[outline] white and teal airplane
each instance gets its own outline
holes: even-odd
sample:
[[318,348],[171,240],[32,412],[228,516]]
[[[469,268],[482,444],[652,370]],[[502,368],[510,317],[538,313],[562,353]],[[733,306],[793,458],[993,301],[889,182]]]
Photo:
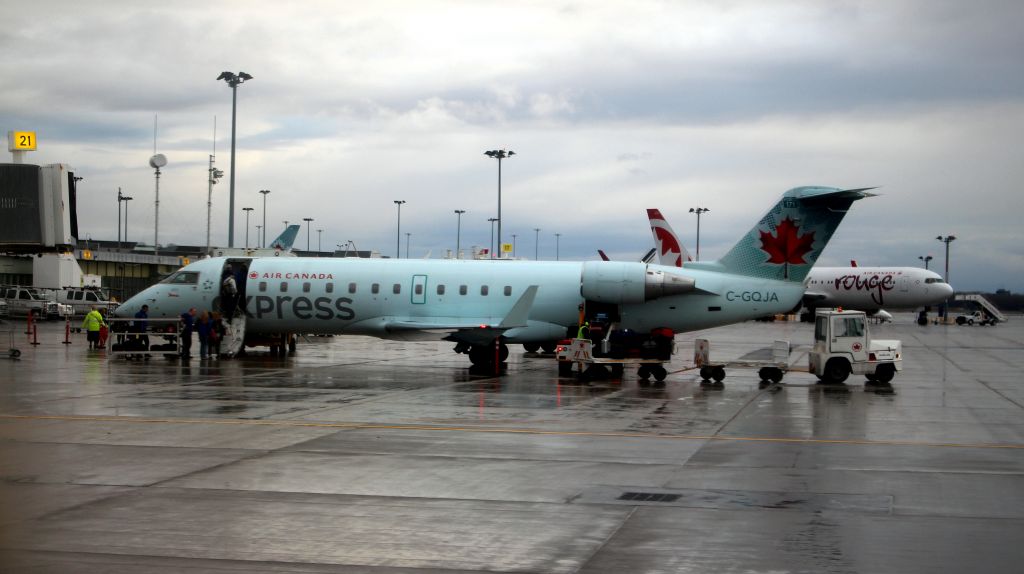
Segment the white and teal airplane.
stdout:
[[468,354],[473,364],[493,364],[496,354],[507,356],[507,343],[550,346],[576,330],[582,313],[585,319],[601,313],[620,328],[643,332],[665,327],[678,333],[729,324],[793,309],[805,293],[802,282],[854,201],[871,195],[865,189],[801,187],[790,190],[718,261],[690,262],[681,268],[637,262],[598,261],[576,262],[533,262],[502,260],[383,260],[377,259],[216,257],[192,263],[119,305],[115,315],[130,318],[146,303],[151,318],[173,318],[193,307],[199,310],[218,310],[221,277],[231,269],[239,278],[239,310],[231,324],[228,352],[240,349],[244,338],[246,344],[269,344],[281,351],[294,334],[354,334],[404,340],[447,340],[457,343],[455,351]]

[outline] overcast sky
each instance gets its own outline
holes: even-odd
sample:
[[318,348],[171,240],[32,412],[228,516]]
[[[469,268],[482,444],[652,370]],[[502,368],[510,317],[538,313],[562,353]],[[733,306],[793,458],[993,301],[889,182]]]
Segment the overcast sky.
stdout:
[[[238,88],[235,246],[245,244],[245,206],[254,207],[250,244],[263,217],[261,189],[267,189],[268,239],[291,223],[312,216],[312,248],[320,230],[324,250],[353,239],[357,247],[395,255],[397,200],[403,200],[401,254],[409,231],[412,257],[441,256],[455,245],[456,209],[463,209],[462,246],[488,246],[497,206],[497,163],[482,152],[503,147],[517,153],[503,164],[503,225],[506,242],[515,234],[517,255],[533,257],[537,227],[541,259],[555,259],[555,232],[561,259],[595,259],[598,247],[617,258],[634,259],[653,246],[644,208],[659,207],[692,251],[697,221],[688,208],[710,208],[701,220],[701,259],[720,257],[787,189],[798,186],[880,187],[881,196],[857,202],[818,264],[920,265],[919,255],[935,255],[931,268],[943,268],[944,246],[935,236],[952,234],[950,280],[958,290],[1024,290],[1024,196],[1024,1],[661,1],[579,2],[531,1],[219,2],[57,1],[3,2],[0,35],[0,130],[36,130],[40,149],[28,155],[28,163],[68,163],[81,175],[79,217],[83,237],[117,239],[117,187],[130,196],[128,239],[153,242],[153,174],[154,114],[158,116],[156,147],[169,161],[161,176],[160,243],[205,244],[208,158],[216,145],[217,167],[230,171],[231,89],[216,77],[223,71],[247,72],[255,78]],[[228,176],[214,190],[212,243],[227,245]],[[305,249],[305,226],[296,245]]]

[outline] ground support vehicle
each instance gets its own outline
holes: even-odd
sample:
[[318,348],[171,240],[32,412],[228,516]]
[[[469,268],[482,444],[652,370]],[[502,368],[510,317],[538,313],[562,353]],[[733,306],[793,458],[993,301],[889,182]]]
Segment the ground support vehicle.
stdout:
[[641,384],[647,383],[652,376],[659,383],[664,381],[668,373],[664,365],[671,360],[675,348],[672,331],[657,329],[649,336],[639,336],[634,333],[613,331],[596,346],[592,340],[580,337],[563,340],[557,345],[555,352],[560,376],[571,376],[575,364],[580,377],[584,382],[610,376],[621,377],[627,368],[636,367]]
[[93,308],[99,309],[106,308],[108,316],[117,308],[118,303],[110,298],[109,294],[105,290],[94,287],[70,287],[56,291],[56,300],[60,303],[70,305],[75,316],[84,316]]
[[694,366],[699,368],[699,373],[704,383],[709,382],[712,378],[717,383],[721,383],[726,376],[725,368],[757,368],[759,377],[763,381],[779,384],[789,368],[788,360],[790,352],[790,345],[788,341],[782,340],[776,340],[770,350],[770,357],[760,358],[748,355],[743,358],[722,362],[710,361],[710,342],[706,339],[696,339],[694,347]]
[[26,316],[30,314],[39,319],[60,319],[71,315],[73,309],[68,305],[59,303],[54,299],[43,294],[39,289],[22,286],[7,286],[0,289],[7,304],[9,314],[13,316]]
[[107,357],[123,357],[129,360],[136,359],[148,359],[154,354],[161,354],[168,358],[177,358],[181,352],[180,319],[146,319],[146,328],[142,330],[139,320],[124,318],[111,318],[106,320],[110,325],[110,335],[107,340]]
[[870,338],[865,312],[844,310],[818,310],[816,319],[814,344],[809,354],[809,370],[823,382],[837,384],[843,383],[850,374],[865,376],[869,384],[888,384],[902,368],[902,348],[900,340],[880,340]]
[[968,314],[958,315],[955,320],[956,324],[961,326],[965,325],[994,325],[999,322],[997,319],[989,315],[983,311],[978,310]]

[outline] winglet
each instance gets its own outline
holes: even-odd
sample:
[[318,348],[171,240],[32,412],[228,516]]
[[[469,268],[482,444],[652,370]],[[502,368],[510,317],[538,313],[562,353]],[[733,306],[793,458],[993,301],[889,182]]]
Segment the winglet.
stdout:
[[524,292],[498,326],[499,329],[508,329],[522,327],[526,326],[530,311],[533,305],[538,288],[538,285],[530,285]]

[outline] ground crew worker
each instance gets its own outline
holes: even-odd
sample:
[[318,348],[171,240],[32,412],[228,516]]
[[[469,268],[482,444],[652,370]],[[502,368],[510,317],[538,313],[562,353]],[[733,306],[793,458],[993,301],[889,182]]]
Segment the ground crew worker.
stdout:
[[91,306],[90,312],[86,314],[82,326],[87,332],[87,340],[89,344],[89,349],[96,349],[100,348],[100,328],[105,325],[103,318],[95,306]]

